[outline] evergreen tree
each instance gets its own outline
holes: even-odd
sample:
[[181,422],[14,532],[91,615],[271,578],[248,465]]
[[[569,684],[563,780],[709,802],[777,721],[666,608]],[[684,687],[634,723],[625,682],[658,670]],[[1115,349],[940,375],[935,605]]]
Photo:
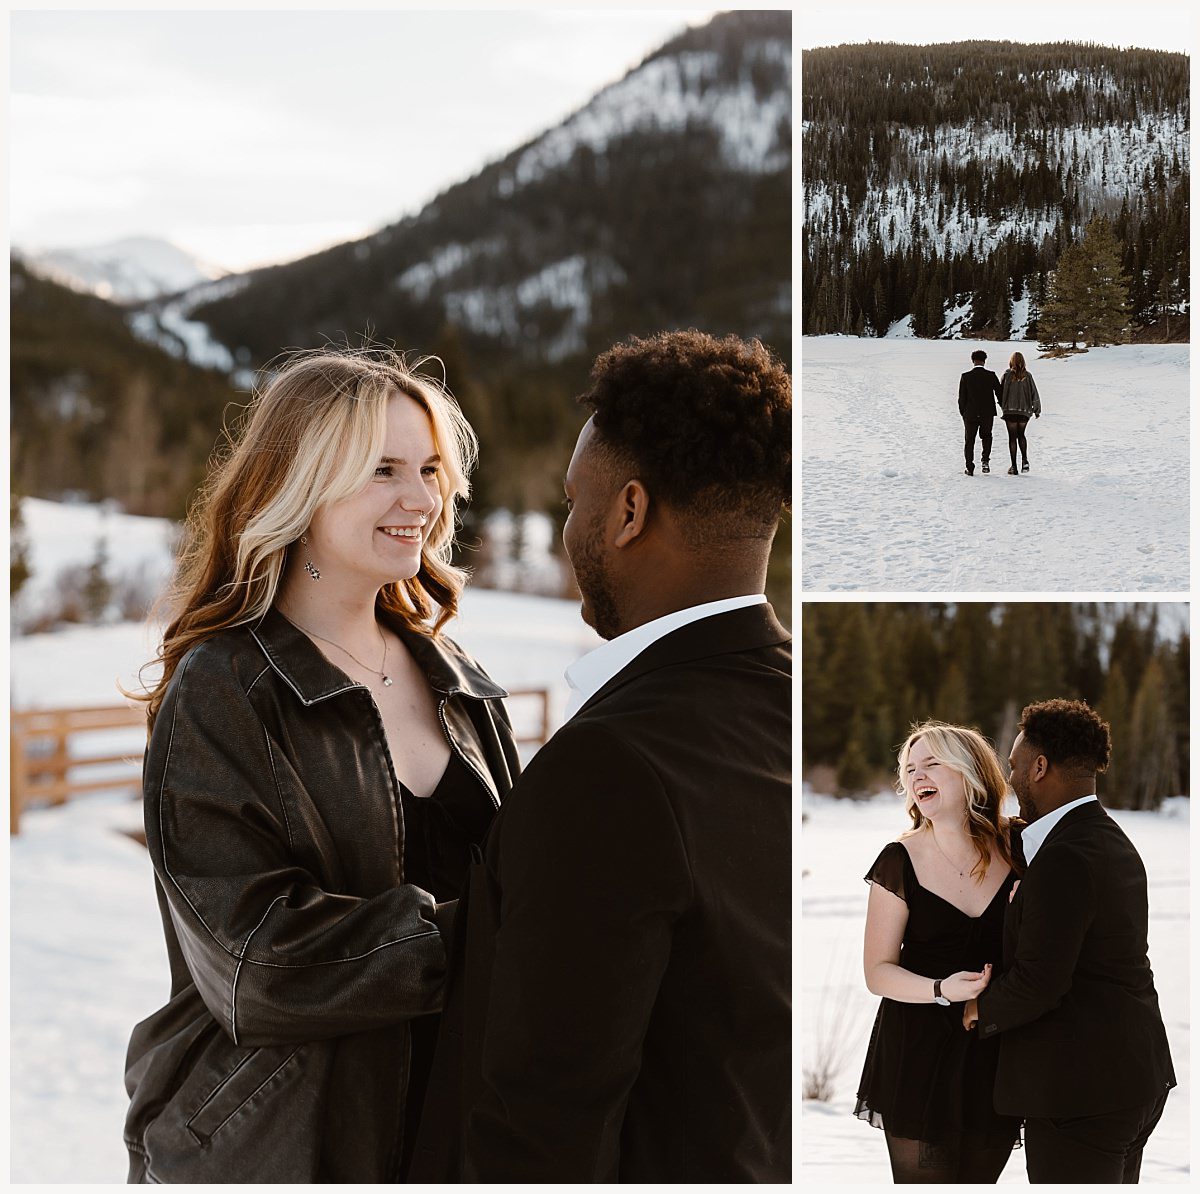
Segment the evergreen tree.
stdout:
[[840,795],[865,795],[871,776],[871,768],[863,745],[864,729],[862,715],[856,714],[849,727],[844,748],[837,765],[837,782]]
[[10,597],[15,597],[31,575],[28,554],[28,545],[22,513],[20,496],[10,491]]
[[1091,345],[1117,344],[1127,337],[1129,280],[1122,270],[1120,249],[1111,224],[1105,217],[1095,217],[1087,226],[1081,248],[1088,272],[1083,333]]
[[84,611],[90,621],[95,622],[102,620],[111,602],[113,593],[112,584],[107,575],[108,559],[107,540],[102,536],[98,539],[95,554],[87,569],[84,580],[82,595]]
[[1007,286],[1000,286],[993,313],[992,322],[994,333],[997,339],[1006,340],[1011,336],[1013,311],[1011,296]]
[[1163,668],[1155,657],[1146,667],[1132,707],[1130,736],[1132,749],[1131,807],[1138,809],[1156,808],[1165,796],[1175,794],[1178,772],[1174,736],[1169,717],[1169,705]]
[[1133,807],[1133,779],[1131,765],[1131,723],[1130,694],[1123,670],[1118,663],[1109,669],[1102,697],[1096,709],[1109,725],[1112,744],[1109,767],[1100,782],[1104,801],[1109,807],[1120,808]]
[[1085,334],[1090,274],[1088,263],[1080,246],[1072,245],[1064,250],[1055,269],[1048,279],[1046,299],[1039,312],[1038,323],[1038,344],[1043,350],[1053,352],[1059,350],[1061,341],[1069,339],[1072,350],[1078,346],[1078,342]]

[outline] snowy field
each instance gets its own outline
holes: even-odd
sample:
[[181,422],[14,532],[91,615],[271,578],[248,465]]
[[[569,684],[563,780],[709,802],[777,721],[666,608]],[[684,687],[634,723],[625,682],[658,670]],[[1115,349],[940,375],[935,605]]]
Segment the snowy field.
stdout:
[[[1104,348],[1058,361],[1039,360],[1034,343],[991,343],[820,336],[802,340],[803,584],[806,590],[927,591],[1089,591],[1170,592],[1189,589],[1188,345],[1129,345]],[[957,410],[958,379],[978,346],[1000,376],[1012,351],[1022,351],[1039,388],[1044,414],[1027,428],[1031,473],[1010,477],[1006,427],[995,420],[990,475],[977,473],[964,476],[962,423]]]
[[[59,809],[28,809],[10,849],[10,1083],[11,1181],[19,1183],[123,1183],[127,1164],[121,1138],[127,1099],[123,1087],[124,1053],[132,1026],[164,1002],[169,983],[150,866],[145,850],[120,832],[141,826],[140,802],[128,793],[83,797]],[[471,589],[464,594],[461,617],[448,629],[498,681],[511,689],[539,686],[552,690],[552,726],[559,724],[567,693],[562,669],[601,641],[580,619],[578,602]],[[13,708],[118,704],[117,678],[128,687],[151,652],[153,632],[143,625],[122,624],[14,638],[11,645],[11,687]],[[109,749],[138,751],[144,736],[137,731],[109,733]],[[535,703],[509,703],[518,732],[534,725]]]
[[[840,800],[804,789],[801,837],[800,1029],[803,1065],[811,1065],[817,1042],[830,1034],[843,1014],[843,1061],[831,1103],[803,1102],[801,1114],[799,1182],[821,1188],[856,1183],[891,1183],[883,1132],[853,1117],[854,1100],[878,1000],[867,991],[862,979],[861,950],[868,889],[862,878],[882,847],[910,825],[899,798],[887,793],[869,801]],[[1149,952],[1179,1085],[1169,1095],[1164,1115],[1145,1149],[1142,1170],[1143,1183],[1188,1183],[1190,1179],[1190,1065],[1189,800],[1173,797],[1157,813],[1116,811],[1111,813],[1141,853],[1149,878]],[[1016,1150],[1001,1176],[1000,1184],[1027,1184],[1023,1154]]]

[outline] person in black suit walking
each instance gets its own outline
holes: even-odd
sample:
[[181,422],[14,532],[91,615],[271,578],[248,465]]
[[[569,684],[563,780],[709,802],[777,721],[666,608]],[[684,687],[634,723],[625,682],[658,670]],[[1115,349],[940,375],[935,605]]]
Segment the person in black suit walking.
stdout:
[[975,350],[972,355],[973,368],[960,376],[958,406],[964,425],[965,474],[969,476],[974,475],[974,446],[977,433],[980,441],[982,472],[989,473],[993,419],[998,413],[995,403],[1002,395],[1001,384],[996,374],[984,366],[988,355],[982,350]]
[[535,756],[499,815],[458,907],[438,1055],[411,1180],[506,1182],[790,1182],[790,832],[790,637],[763,596],[769,551],[790,490],[791,384],[785,368],[760,344],[687,331],[621,344],[599,357],[582,404],[591,409],[564,479],[569,513],[562,537],[582,594],[582,616],[607,642],[570,666],[568,720]]
[[964,1012],[964,1026],[977,1022],[981,1037],[1001,1036],[995,1090],[996,1111],[1025,1117],[1026,1162],[1030,1183],[1137,1183],[1145,1144],[1158,1121],[1175,1078],[1147,951],[1148,904],[1146,871],[1136,849],[1095,798],[1096,775],[1106,769],[1111,747],[1108,726],[1083,702],[1056,700],[1026,706],[1010,756],[1011,782],[1028,825],[1021,836],[1027,870],[1010,903],[1005,919],[1004,972]]

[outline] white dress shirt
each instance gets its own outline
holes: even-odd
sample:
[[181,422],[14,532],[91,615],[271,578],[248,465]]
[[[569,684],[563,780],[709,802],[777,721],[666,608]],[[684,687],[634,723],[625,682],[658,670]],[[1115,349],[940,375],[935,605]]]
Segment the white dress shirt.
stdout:
[[1090,801],[1097,801],[1098,797],[1094,794],[1090,794],[1066,804],[1038,819],[1024,829],[1021,835],[1021,842],[1027,865],[1031,863],[1035,854],[1045,841],[1050,832],[1066,813]]
[[603,686],[654,642],[677,629],[703,618],[767,602],[764,594],[756,594],[720,600],[682,609],[641,625],[601,645],[572,663],[564,672],[571,691],[563,720],[568,721]]

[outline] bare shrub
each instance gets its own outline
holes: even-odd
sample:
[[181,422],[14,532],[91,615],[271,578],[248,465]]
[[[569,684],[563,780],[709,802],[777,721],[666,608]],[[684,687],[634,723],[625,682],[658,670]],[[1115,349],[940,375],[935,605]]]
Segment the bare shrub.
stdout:
[[802,1082],[802,1097],[806,1100],[830,1103],[835,1095],[838,1078],[851,1058],[851,1051],[858,1037],[862,1004],[846,996],[847,978],[833,982],[834,958],[831,958],[826,982],[821,989],[817,1015],[818,1028],[815,1047],[806,1053]]

